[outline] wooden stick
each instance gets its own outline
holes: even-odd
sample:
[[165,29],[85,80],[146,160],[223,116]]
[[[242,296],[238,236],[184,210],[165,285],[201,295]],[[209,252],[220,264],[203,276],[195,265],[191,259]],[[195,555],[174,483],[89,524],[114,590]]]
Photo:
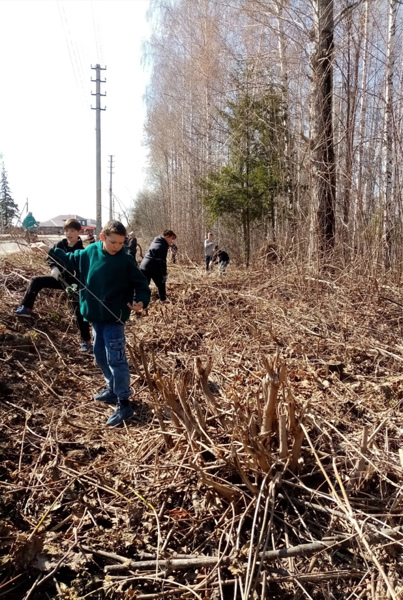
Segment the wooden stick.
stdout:
[[[356,536],[347,536],[349,537],[329,538],[310,543],[259,553],[259,559],[265,563],[269,563],[281,559],[287,559],[291,557],[302,556],[309,556],[318,552],[337,546],[341,545],[349,547],[356,543]],[[230,556],[213,557],[201,556],[201,557],[159,560],[158,563],[159,568],[171,570],[186,570],[192,568],[214,567],[219,560],[222,566],[226,566],[230,565],[234,559]],[[117,571],[127,569],[151,569],[155,568],[157,561],[155,560],[133,561],[125,557],[98,550],[93,550],[86,546],[82,546],[84,550],[119,561],[123,564],[117,565],[109,565],[105,566],[105,572]],[[403,539],[403,532],[399,529],[385,529],[368,536],[368,542],[374,544],[382,541],[386,538],[395,540],[397,543]],[[237,561],[242,560],[238,556]]]
[[279,417],[279,458],[284,459],[288,456],[287,433],[287,415],[283,413]]

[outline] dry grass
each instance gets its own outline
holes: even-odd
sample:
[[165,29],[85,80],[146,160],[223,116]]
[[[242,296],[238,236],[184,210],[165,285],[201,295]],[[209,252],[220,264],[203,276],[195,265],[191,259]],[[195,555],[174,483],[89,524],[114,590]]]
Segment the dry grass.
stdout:
[[112,409],[93,402],[92,396],[102,385],[101,373],[88,356],[78,355],[79,338],[62,292],[41,292],[32,324],[12,316],[32,275],[46,272],[42,261],[25,254],[3,260],[0,280],[1,512],[0,536],[2,547],[0,598],[201,598],[205,599],[306,598],[402,598],[401,501],[403,420],[401,416],[403,347],[400,291],[391,280],[369,281],[351,270],[319,278],[288,262],[265,271],[230,268],[225,278],[211,272],[207,277],[200,267],[170,266],[168,286],[170,302],[162,305],[154,296],[147,315],[129,321],[127,331],[136,416],[122,428],[108,429],[104,425]]

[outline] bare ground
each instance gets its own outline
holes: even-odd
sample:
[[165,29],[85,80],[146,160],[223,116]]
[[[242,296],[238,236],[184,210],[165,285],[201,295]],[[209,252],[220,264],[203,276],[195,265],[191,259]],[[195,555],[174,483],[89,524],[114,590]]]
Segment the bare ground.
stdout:
[[31,276],[47,272],[42,260],[22,253],[1,261],[0,290],[0,517],[0,597],[18,600],[102,598],[297,599],[403,598],[402,506],[403,386],[402,302],[399,287],[391,279],[369,280],[350,270],[319,277],[287,263],[264,270],[247,271],[232,267],[224,278],[213,272],[206,276],[200,266],[170,266],[169,302],[162,305],[154,295],[147,315],[130,320],[126,328],[136,416],[122,428],[109,429],[104,425],[112,410],[91,399],[104,383],[91,357],[78,353],[79,339],[66,299],[61,292],[43,291],[37,301],[34,320],[26,322],[13,316]]

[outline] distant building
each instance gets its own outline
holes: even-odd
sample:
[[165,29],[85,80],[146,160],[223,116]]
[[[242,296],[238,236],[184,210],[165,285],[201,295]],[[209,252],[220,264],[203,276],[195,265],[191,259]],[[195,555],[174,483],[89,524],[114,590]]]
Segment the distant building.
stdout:
[[73,215],[69,214],[67,215],[59,215],[51,219],[46,221],[40,222],[38,227],[37,232],[43,234],[57,234],[62,235],[65,221],[70,219],[74,219],[78,220],[82,224],[82,228],[90,231],[94,231],[96,227],[96,222],[94,219],[90,219],[84,218],[78,215]]

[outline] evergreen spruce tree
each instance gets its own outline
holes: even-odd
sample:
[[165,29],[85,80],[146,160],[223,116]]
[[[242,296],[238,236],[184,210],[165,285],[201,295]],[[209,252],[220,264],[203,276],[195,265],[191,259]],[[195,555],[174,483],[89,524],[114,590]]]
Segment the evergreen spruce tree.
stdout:
[[232,217],[242,231],[243,245],[246,266],[250,263],[250,237],[251,225],[254,221],[261,220],[264,215],[271,214],[275,195],[280,192],[284,184],[280,166],[279,151],[284,135],[281,131],[282,123],[282,113],[281,100],[278,94],[269,88],[259,93],[255,90],[251,93],[242,85],[234,101],[228,103],[227,108],[222,114],[223,121],[226,125],[229,154],[227,163],[218,171],[210,172],[208,176],[199,182],[200,186],[204,193],[204,202],[212,222],[225,215]]
[[2,169],[0,185],[0,225],[2,229],[6,228],[12,225],[12,220],[19,215],[19,211],[18,207],[12,198],[4,163],[3,162]]

